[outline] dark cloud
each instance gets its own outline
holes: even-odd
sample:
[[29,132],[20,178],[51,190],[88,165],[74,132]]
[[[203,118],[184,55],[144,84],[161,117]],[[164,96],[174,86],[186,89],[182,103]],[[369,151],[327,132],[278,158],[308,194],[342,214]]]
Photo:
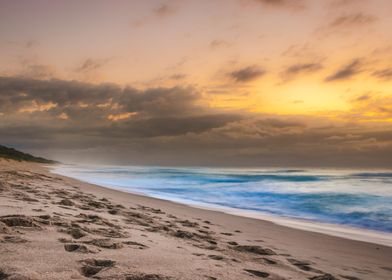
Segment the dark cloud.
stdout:
[[96,70],[106,65],[109,60],[107,59],[96,59],[88,58],[83,62],[81,66],[77,68],[77,71],[80,72],[87,72]]
[[355,98],[354,101],[360,101],[358,102],[369,100],[371,98],[369,94],[364,94],[362,95],[361,95]]
[[25,63],[20,75],[24,77],[26,77],[36,79],[48,79],[54,77],[55,73],[54,69],[51,66],[42,64],[29,63]]
[[15,112],[22,106],[29,102],[34,101],[41,103],[45,103],[52,102],[61,107],[66,107],[78,105],[80,103],[87,103],[93,105],[107,102],[111,98],[115,98],[119,96],[121,92],[121,88],[112,84],[102,84],[97,86],[85,83],[52,79],[50,80],[38,80],[20,77],[0,77],[0,110],[4,111]]
[[141,92],[131,88],[125,88],[118,99],[119,102],[126,111],[134,111],[150,115],[166,116],[177,115],[183,116],[203,112],[204,109],[194,104],[200,99],[200,93],[190,88],[173,87],[175,88],[152,88]]
[[358,35],[364,35],[358,30],[362,30],[370,26],[375,23],[378,19],[377,17],[372,15],[360,12],[356,13],[344,14],[336,17],[328,23],[320,27],[315,30],[315,34],[321,38],[325,38],[325,36],[331,36],[336,35],[345,36],[349,34]]
[[3,43],[10,46],[15,47],[23,48],[27,49],[31,49],[39,45],[40,44],[38,40],[30,39],[31,40],[24,41],[20,41],[8,40],[4,42],[1,43]]
[[337,8],[338,7],[342,7],[350,5],[354,5],[354,4],[358,5],[360,2],[364,2],[367,0],[330,0],[329,5],[329,6]]
[[[234,120],[239,120],[239,115],[219,113],[195,104],[200,100],[200,93],[189,87],[159,88],[152,88],[141,91],[130,87],[123,88],[113,84],[101,84],[97,85],[73,81],[53,80],[39,80],[10,77],[0,77],[0,112],[10,118],[21,118],[29,113],[28,119],[35,119],[44,124],[54,124],[71,125],[76,129],[86,126],[93,127],[97,131],[111,127],[116,127],[120,130],[129,132],[128,136],[135,135],[139,137],[149,137],[191,132],[212,128]],[[57,118],[63,113],[69,117],[65,120]],[[112,120],[125,120],[118,124],[114,125]],[[112,131],[111,135],[119,134]],[[95,126],[100,123],[99,129]]]
[[302,100],[293,100],[292,103],[295,104],[300,104],[305,102]]
[[255,2],[269,7],[280,8],[300,9],[304,9],[306,7],[305,4],[306,1],[304,0],[252,0]]
[[32,40],[28,40],[25,44],[25,47],[28,48],[32,48],[38,45],[40,43],[36,40],[30,39]]
[[169,17],[176,13],[176,7],[166,4],[162,4],[150,11],[150,14],[140,18],[132,22],[131,25],[134,27],[140,27],[146,24],[153,23]]
[[388,114],[392,114],[392,108],[382,107],[383,106],[379,107],[379,111],[382,113],[386,114],[390,115]]
[[392,78],[392,68],[386,68],[386,69],[374,71],[372,74],[374,76],[381,79],[386,80],[391,80]]
[[191,88],[182,88],[178,87],[170,88],[154,88],[141,91],[131,87],[123,87],[113,84],[92,84],[74,81],[56,80],[57,79],[45,80],[41,80],[29,79],[21,77],[0,77],[0,109],[8,111],[15,111],[29,102],[34,101],[41,103],[46,103],[50,102],[55,103],[58,107],[65,108],[79,107],[80,104],[87,104],[91,107],[98,106],[103,107],[109,103],[116,105],[115,113],[131,112],[136,111],[140,113],[151,114],[157,113],[164,115],[177,114],[181,111],[188,112],[201,111],[193,103],[200,98],[200,94]]
[[200,133],[214,128],[221,127],[230,122],[237,121],[242,117],[234,114],[213,114],[211,115],[201,115],[177,117],[157,117],[145,119],[139,119],[104,128],[101,131],[102,135],[111,135],[114,137],[122,137],[126,138],[139,137],[151,137],[174,136],[184,135],[188,133]]
[[[217,111],[200,104],[202,93],[190,87],[156,88],[141,90],[130,87],[123,87],[113,84],[90,84],[73,81],[53,80],[37,80],[18,77],[0,77],[0,135],[1,143],[63,161],[106,163],[183,165],[260,166],[285,165],[300,166],[390,166],[392,162],[392,128],[390,124],[366,126],[340,123],[337,125],[327,120],[314,117],[267,115],[230,111]],[[390,106],[384,100],[383,104],[375,103],[376,109],[385,115],[390,113]],[[133,112],[129,118],[118,118],[118,121],[108,119],[108,115],[119,116]],[[66,113],[70,119],[58,119],[59,113]],[[33,106],[36,110],[22,111],[27,106]],[[53,103],[53,106],[45,107],[47,103]]]
[[357,13],[355,14],[351,14],[340,16],[336,18],[330,23],[328,27],[331,28],[351,27],[370,24],[376,21],[378,19],[374,16],[361,13]]
[[172,6],[165,4],[163,4],[161,5],[155,9],[154,10],[154,14],[158,17],[165,17],[171,15],[175,12],[175,8]]
[[[285,119],[268,118],[264,119],[257,118],[253,119],[246,118],[240,121],[228,123],[224,126],[200,133],[193,133],[160,141],[155,141],[149,145],[154,146],[153,151],[147,149],[147,153],[151,153],[149,157],[141,157],[145,164],[204,165],[234,166],[339,166],[386,166],[392,163],[391,155],[392,151],[392,133],[385,128],[368,131],[362,128],[353,126],[326,126],[310,127],[300,121]],[[159,154],[159,159],[152,154]],[[335,136],[332,140],[331,135]]]
[[318,63],[307,63],[305,64],[295,64],[287,68],[288,69],[284,72],[287,74],[297,74],[302,72],[315,71],[316,71],[322,68],[322,65]]
[[236,70],[229,73],[228,72],[228,76],[236,82],[248,82],[254,80],[255,80],[261,77],[265,74],[264,70],[257,66],[249,66],[238,70]]
[[212,49],[218,49],[216,48],[227,47],[231,45],[227,42],[228,41],[222,40],[214,39],[216,40],[212,40],[209,45]]
[[175,80],[182,80],[186,78],[188,76],[185,74],[177,73],[179,74],[174,74],[169,77],[170,79]]
[[305,63],[301,64],[295,64],[288,67],[282,74],[283,81],[284,80],[288,80],[296,76],[297,75],[304,73],[315,72],[323,68],[322,64],[318,63]]
[[325,80],[327,82],[342,80],[348,79],[354,76],[360,72],[361,72],[361,68],[362,64],[360,60],[356,59],[344,66],[336,72],[327,77]]

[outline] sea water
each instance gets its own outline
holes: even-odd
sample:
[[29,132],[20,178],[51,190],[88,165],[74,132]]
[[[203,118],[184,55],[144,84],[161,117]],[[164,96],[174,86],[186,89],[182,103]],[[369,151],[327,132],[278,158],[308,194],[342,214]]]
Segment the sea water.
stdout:
[[88,182],[108,187],[179,202],[185,202],[195,205],[208,205],[233,209],[245,210],[287,218],[292,218],[323,223],[345,225],[384,232],[392,233],[392,171],[381,171],[309,169],[270,169],[184,168],[117,166],[60,165],[55,168],[54,172]]

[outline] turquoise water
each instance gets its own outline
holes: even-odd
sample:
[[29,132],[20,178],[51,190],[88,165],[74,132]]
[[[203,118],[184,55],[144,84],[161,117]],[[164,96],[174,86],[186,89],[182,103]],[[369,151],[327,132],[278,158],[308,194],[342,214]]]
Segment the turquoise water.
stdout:
[[178,201],[187,201],[197,204],[206,203],[216,206],[223,206],[237,209],[248,210],[285,217],[309,220],[328,223],[339,224],[387,232],[392,232],[392,172],[371,172],[347,170],[267,169],[230,169],[208,168],[173,168],[122,166],[80,166],[64,165],[56,168],[55,172],[61,174],[99,185],[140,193],[155,197]]

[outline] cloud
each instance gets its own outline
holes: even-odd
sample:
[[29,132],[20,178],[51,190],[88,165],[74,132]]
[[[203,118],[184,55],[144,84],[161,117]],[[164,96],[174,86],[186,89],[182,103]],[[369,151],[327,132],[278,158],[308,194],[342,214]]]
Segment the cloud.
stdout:
[[[107,163],[174,165],[283,166],[390,166],[392,162],[392,128],[390,123],[372,123],[368,126],[362,122],[354,125],[350,122],[335,122],[319,117],[264,114],[255,114],[246,112],[211,109],[201,101],[203,93],[191,87],[149,88],[142,90],[131,87],[122,87],[115,84],[93,84],[60,80],[37,80],[20,77],[0,77],[0,134],[2,143],[64,161]],[[364,97],[362,102],[357,102],[358,110],[357,115],[364,114],[371,109],[381,113],[385,119],[390,117],[392,101],[372,99],[368,100]]]
[[129,121],[124,123],[119,126],[113,126],[102,129],[101,133],[104,135],[113,135],[114,137],[133,138],[131,137],[143,138],[184,135],[190,133],[199,133],[207,131],[217,127],[221,127],[230,122],[237,121],[241,118],[237,115],[233,114],[211,114],[207,115],[201,115],[183,116],[157,117],[142,119],[137,119],[133,121]]
[[104,59],[100,59],[88,58],[82,62],[80,66],[75,69],[75,74],[79,80],[82,80],[88,82],[97,82],[102,80],[103,78],[102,71],[101,71],[104,66],[108,64],[111,59],[111,58]]
[[163,4],[158,7],[154,9],[154,12],[155,16],[160,17],[166,17],[171,15],[175,12],[175,8],[172,6],[165,4]]
[[169,17],[175,14],[177,9],[174,6],[166,4],[161,4],[161,5],[153,9],[150,13],[150,14],[140,18],[132,22],[131,25],[134,27],[141,27],[141,26],[159,21]]
[[249,82],[257,79],[265,75],[265,71],[259,67],[257,66],[248,66],[228,73],[228,76],[236,82],[242,83],[243,82]]
[[315,34],[322,38],[332,35],[360,34],[358,30],[363,28],[368,27],[375,23],[378,19],[377,17],[372,15],[360,12],[358,13],[344,14],[334,18],[334,19],[324,26],[320,27],[315,30]]
[[113,84],[107,84],[95,85],[74,81],[69,81],[53,79],[49,80],[39,80],[22,77],[0,77],[0,110],[11,111],[16,111],[16,109],[27,102],[36,101],[40,103],[46,103],[51,102],[56,104],[60,107],[67,107],[78,106],[78,104],[83,103],[94,105],[106,102],[111,98],[117,98],[121,93],[121,88]]
[[113,114],[109,114],[107,118],[110,120],[115,121],[119,121],[121,120],[128,119],[133,116],[137,115],[137,112],[124,112],[126,113]]
[[214,39],[216,40],[212,40],[209,45],[212,49],[216,49],[224,47],[226,47],[230,46],[230,45],[227,41],[223,40]]
[[[37,121],[36,125],[43,123],[47,125],[56,125],[61,119],[61,125],[71,125],[77,129],[86,126],[95,127],[97,123],[101,123],[99,131],[106,126],[111,127],[114,122],[121,122],[121,130],[126,131],[132,130],[133,135],[144,136],[170,135],[171,132],[176,133],[181,132],[185,133],[214,127],[240,117],[235,114],[219,113],[206,107],[197,105],[201,97],[201,93],[190,87],[152,88],[140,90],[130,87],[123,87],[113,84],[92,84],[73,81],[55,80],[37,80],[18,77],[0,77],[0,112],[6,115],[8,119],[13,119],[17,120],[28,119],[32,122]],[[143,133],[136,133],[136,131],[143,131]]]
[[187,76],[186,74],[176,73],[178,74],[174,74],[169,77],[171,80],[175,80],[179,81],[177,80],[182,80],[186,78]]
[[[204,164],[224,166],[338,166],[386,166],[392,162],[389,157],[392,151],[392,133],[385,128],[378,127],[371,130],[361,127],[346,125],[326,125],[311,126],[303,120],[291,120],[295,117],[276,117],[260,116],[253,118],[248,118],[235,122],[231,122],[221,127],[197,134],[188,134],[182,137],[176,137],[160,143],[154,142],[156,146],[155,152],[160,151],[162,158],[160,163],[189,164],[186,158],[192,158],[192,165]],[[173,154],[179,154],[184,155],[173,162]],[[334,142],[327,138],[332,135],[336,136]]]
[[307,1],[303,0],[252,0],[253,2],[264,5],[265,6],[275,8],[296,9],[294,10],[303,9],[306,7],[305,2]]
[[338,17],[332,21],[329,25],[330,28],[353,27],[352,26],[366,25],[374,22],[378,19],[375,16],[363,14],[364,13],[358,13],[356,14],[351,14],[345,15]]
[[350,78],[361,72],[361,68],[362,62],[358,59],[356,59],[349,63],[350,64],[345,65],[336,72],[325,78],[325,81],[328,82],[341,80],[345,80]]
[[294,64],[288,67],[282,74],[283,81],[284,80],[288,80],[300,74],[305,73],[314,72],[318,71],[323,68],[322,64],[318,63],[302,63],[298,64]]
[[365,94],[361,95],[355,98],[354,101],[360,102],[369,100],[371,98],[369,94]]
[[77,71],[80,72],[88,72],[96,70],[106,65],[109,60],[110,59],[96,59],[88,58],[83,62],[81,66],[77,68]]
[[392,116],[392,98],[379,92],[367,92],[363,94],[358,96],[351,99],[351,108],[350,112],[347,112],[345,118],[350,118],[354,121],[366,122],[367,121],[372,123],[381,122],[385,122],[388,124],[390,119]]
[[25,44],[25,47],[29,49],[34,47],[40,44],[39,43],[37,40],[30,39],[32,40],[28,40]]
[[382,106],[378,108],[380,112],[388,115],[392,115],[392,108],[384,107]]
[[200,92],[196,91],[192,88],[175,87],[173,88],[153,88],[147,89],[141,92],[133,88],[125,88],[122,92],[118,99],[120,105],[128,111],[137,111],[149,115],[165,116],[188,115],[205,111],[200,107],[195,104],[200,100],[201,96]]
[[21,72],[20,74],[21,76],[35,79],[47,79],[51,78],[55,76],[55,72],[54,68],[48,65],[40,64],[25,64],[24,68]]
[[392,79],[392,68],[384,68],[386,69],[374,71],[372,74],[372,76],[379,78],[383,80],[388,80],[388,81]]
[[9,40],[5,42],[4,43],[10,46],[15,47],[23,48],[27,49],[31,49],[39,45],[41,43],[37,40],[32,39],[24,41],[19,41]]
[[330,0],[329,5],[330,6],[336,8],[345,6],[352,5],[356,4],[357,6],[360,2],[364,2],[367,0]]

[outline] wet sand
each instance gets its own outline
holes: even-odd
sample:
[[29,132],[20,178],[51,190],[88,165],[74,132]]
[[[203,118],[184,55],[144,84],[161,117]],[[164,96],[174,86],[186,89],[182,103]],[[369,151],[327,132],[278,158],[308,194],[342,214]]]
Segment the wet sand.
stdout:
[[323,280],[334,279],[392,279],[392,247],[326,235],[283,226],[267,221],[237,216],[209,210],[195,208],[180,204],[100,187],[51,173],[42,165],[0,160],[0,279],[125,279],[129,280],[146,279],[307,279]]

